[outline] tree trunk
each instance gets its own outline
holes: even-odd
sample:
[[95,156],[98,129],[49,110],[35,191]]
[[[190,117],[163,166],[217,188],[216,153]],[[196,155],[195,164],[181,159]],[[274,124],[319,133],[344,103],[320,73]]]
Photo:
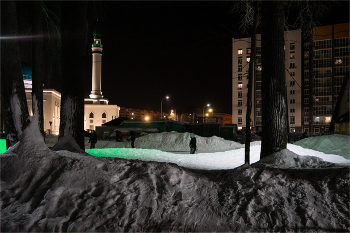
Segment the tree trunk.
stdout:
[[260,158],[266,157],[287,147],[288,134],[287,133],[287,126],[288,122],[287,115],[287,96],[285,74],[284,33],[284,2],[275,0],[276,1],[262,1],[262,63],[263,67],[262,74],[262,134],[261,153]]
[[[32,91],[33,113],[35,112],[34,105],[34,98],[36,98],[38,107],[38,117],[39,129],[42,135],[45,136],[44,132],[43,101],[43,88],[44,72],[45,74],[44,67],[44,61],[43,38],[43,18],[41,2],[39,1],[32,2],[33,6],[33,15],[32,13],[33,21],[33,29],[34,39],[32,43],[33,47],[33,52],[32,57],[33,55],[32,78]],[[49,119],[45,119],[48,121]]]
[[[13,144],[18,141],[22,133],[30,123],[26,98],[23,81],[18,39],[17,38],[17,32],[18,28],[17,21],[17,17],[16,2],[12,1],[2,1],[1,4],[1,32],[2,36],[8,36],[9,38],[1,40],[1,91],[2,111],[4,122],[5,130],[7,137],[8,146]],[[18,101],[19,103],[20,109],[16,108],[14,103]]]
[[84,88],[85,68],[87,36],[87,2],[62,2],[62,18],[61,22],[62,34],[62,92],[59,136],[59,140],[53,149],[58,150],[65,149],[71,151],[85,150],[84,141]]
[[254,2],[254,13],[253,26],[251,30],[251,54],[249,66],[249,74],[248,87],[247,102],[246,123],[246,132],[245,153],[245,164],[249,165],[250,163],[250,149],[251,133],[250,124],[251,120],[252,100],[252,85],[254,82],[255,78],[255,74],[256,50],[256,32],[258,21],[258,1]]

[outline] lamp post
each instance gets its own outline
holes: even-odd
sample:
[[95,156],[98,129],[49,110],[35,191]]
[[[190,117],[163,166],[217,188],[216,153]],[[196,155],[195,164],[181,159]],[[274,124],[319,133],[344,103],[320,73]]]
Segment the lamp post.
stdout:
[[203,107],[203,123],[205,123],[205,118],[204,111],[205,107],[209,107],[210,105],[211,104],[207,104],[207,105]]
[[167,99],[169,99],[169,96],[167,96],[163,99],[162,98],[161,105],[161,119],[163,119],[162,114],[162,104],[163,100]]

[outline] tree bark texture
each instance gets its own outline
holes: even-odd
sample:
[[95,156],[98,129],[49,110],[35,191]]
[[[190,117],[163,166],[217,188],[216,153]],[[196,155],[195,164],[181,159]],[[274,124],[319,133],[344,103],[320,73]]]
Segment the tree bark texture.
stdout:
[[255,78],[255,74],[256,52],[256,32],[258,21],[258,1],[254,2],[254,12],[253,25],[251,31],[251,54],[249,66],[249,76],[248,85],[247,102],[246,123],[246,132],[245,153],[245,164],[249,165],[250,163],[250,149],[251,133],[250,124],[251,120],[252,100],[252,86],[254,82]]
[[266,157],[287,147],[287,142],[288,138],[287,127],[288,122],[287,115],[287,92],[285,74],[285,63],[284,40],[284,2],[275,0],[277,1],[262,1],[262,64],[263,68],[262,73],[262,136],[261,153],[260,158]]
[[74,139],[81,149],[85,151],[84,140],[84,88],[85,68],[87,36],[87,2],[77,1],[79,2],[63,2],[61,7],[62,11],[61,30],[62,28],[62,92],[60,122],[59,138],[70,136]]
[[[7,137],[8,146],[13,144],[18,141],[21,134],[30,123],[28,110],[23,80],[20,55],[18,39],[17,38],[18,31],[16,3],[15,1],[1,1],[1,35],[5,37],[9,37],[11,38],[1,40],[1,90],[2,94],[1,99],[2,112],[4,121],[4,126]],[[19,101],[20,109],[11,108],[11,101],[15,95],[18,98],[14,98]]]
[[[33,6],[33,12],[32,16],[33,20],[33,29],[34,39],[32,43],[33,47],[33,52],[32,57],[33,55],[32,78],[32,98],[34,103],[34,95],[37,101],[38,113],[34,112],[34,105],[33,103],[33,113],[38,115],[39,127],[41,133],[44,137],[44,128],[43,105],[43,83],[45,71],[44,64],[44,60],[43,37],[43,18],[41,2],[39,1],[32,2]],[[45,119],[48,121],[51,119]]]

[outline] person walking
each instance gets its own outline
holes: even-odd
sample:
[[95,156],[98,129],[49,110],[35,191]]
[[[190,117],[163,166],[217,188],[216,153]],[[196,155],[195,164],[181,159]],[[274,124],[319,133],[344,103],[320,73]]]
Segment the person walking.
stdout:
[[135,132],[134,131],[130,131],[131,139],[131,147],[134,148],[135,148],[134,144],[135,140]]
[[90,149],[96,148],[95,147],[96,142],[97,144],[97,136],[95,131],[93,130],[90,136],[89,142],[90,144]]
[[191,139],[189,144],[190,148],[190,154],[194,154],[197,148],[196,143],[196,139],[194,135],[194,133],[191,133],[190,135]]

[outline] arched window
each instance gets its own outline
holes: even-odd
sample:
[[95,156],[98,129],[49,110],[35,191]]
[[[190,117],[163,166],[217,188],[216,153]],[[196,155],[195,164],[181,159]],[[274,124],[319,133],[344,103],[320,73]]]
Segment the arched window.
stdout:
[[106,118],[106,114],[105,111],[102,115],[102,118]]
[[89,118],[94,118],[94,114],[95,113],[91,112],[90,111]]

